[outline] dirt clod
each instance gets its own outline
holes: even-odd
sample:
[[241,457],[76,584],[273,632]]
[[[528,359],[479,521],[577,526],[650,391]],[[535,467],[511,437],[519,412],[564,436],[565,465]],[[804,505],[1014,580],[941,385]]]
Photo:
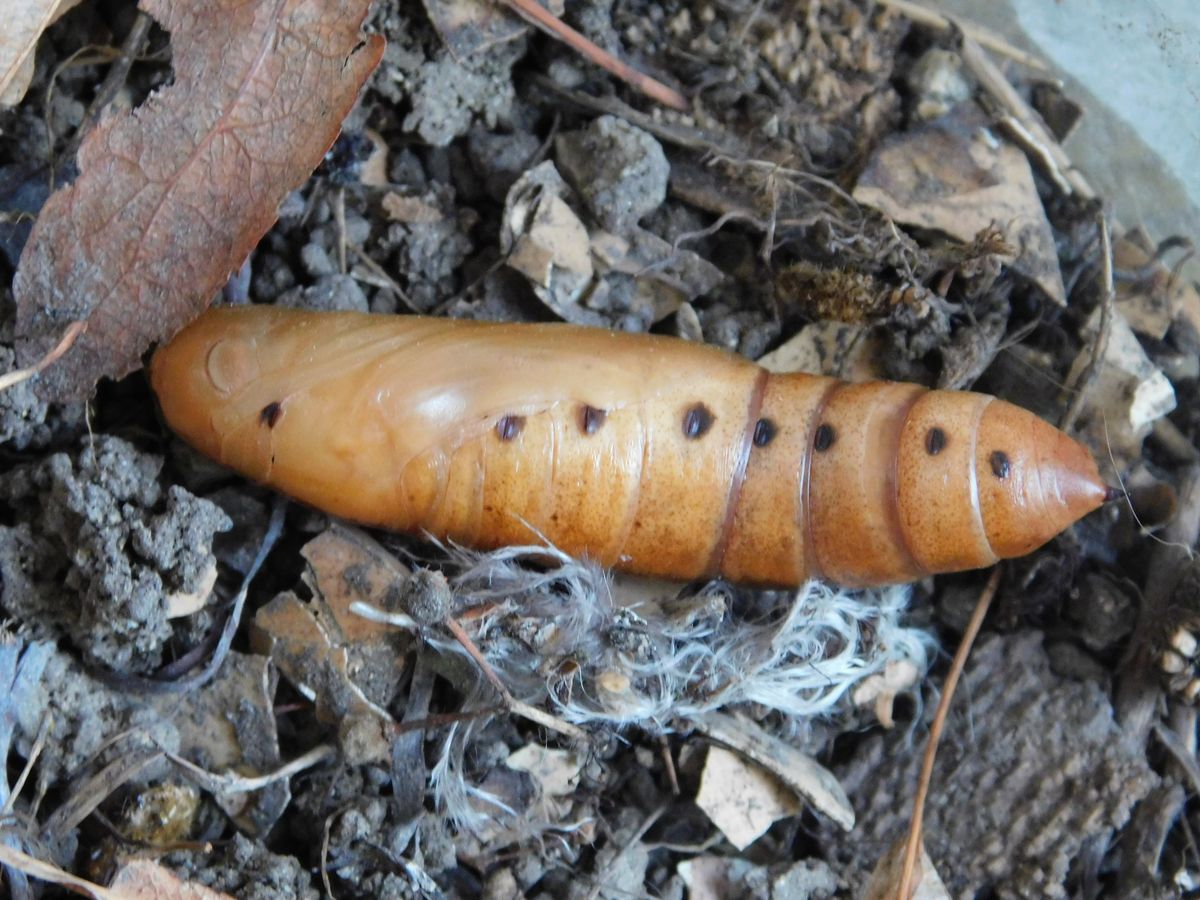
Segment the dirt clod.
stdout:
[[627,233],[645,216],[654,211],[665,200],[669,167],[661,145],[648,133],[615,116],[600,116],[584,130],[560,135],[555,144],[557,162],[564,175],[584,199],[590,211],[605,228],[619,234]]
[[[216,506],[176,486],[164,487],[160,474],[162,459],[141,452],[120,438],[100,435],[72,454],[56,453],[39,463],[16,467],[0,482],[0,494],[20,519],[12,526],[0,526],[0,599],[7,610],[54,633],[65,632],[88,658],[117,672],[146,671],[160,664],[164,645],[172,633],[168,619],[174,597],[199,591],[216,573],[211,547],[213,535],[230,527],[230,519]],[[78,604],[63,603],[62,585],[79,592]]]

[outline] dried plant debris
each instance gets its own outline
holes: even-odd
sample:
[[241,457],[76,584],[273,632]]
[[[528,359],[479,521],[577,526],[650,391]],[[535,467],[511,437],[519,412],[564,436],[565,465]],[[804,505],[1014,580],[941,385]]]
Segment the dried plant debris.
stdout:
[[760,768],[719,747],[709,749],[696,803],[739,851],[743,850],[759,837],[778,819],[799,814],[801,807],[795,796],[776,779]]
[[[1080,424],[1093,446],[1123,462],[1133,461],[1140,455],[1143,442],[1156,422],[1176,408],[1176,397],[1174,387],[1159,367],[1152,362],[1122,314],[1113,311],[1104,356],[1084,400]],[[1090,362],[1093,352],[1092,344],[1098,334],[1101,312],[1098,308],[1087,323],[1085,333],[1090,339],[1073,363],[1066,383],[1073,384]]]
[[64,358],[43,373],[38,388],[47,399],[85,398],[100,376],[119,377],[139,366],[141,354],[154,342],[170,336],[207,305],[274,220],[281,199],[307,177],[332,143],[363,82],[379,60],[384,44],[378,36],[363,40],[358,28],[368,5],[358,0],[322,0],[315,9],[303,3],[213,3],[194,9],[164,0],[146,0],[145,7],[172,34],[175,80],[132,114],[111,114],[100,121],[79,147],[79,178],[46,202],[23,254],[14,288],[18,304],[19,362],[30,366],[56,345],[70,322],[87,321],[87,328]]
[[918,316],[928,315],[943,301],[922,285],[915,284],[893,288],[868,274],[827,268],[809,263],[800,262],[784,267],[777,276],[775,285],[776,299],[781,305],[794,304],[807,316],[816,319],[829,319],[854,324],[888,318],[900,304],[916,307]]
[[207,848],[172,853],[163,858],[176,872],[184,875],[187,881],[245,900],[317,900],[322,895],[313,885],[309,875],[294,857],[274,854],[261,845],[240,834],[235,834],[229,842],[224,844],[215,852]]
[[[901,623],[908,590],[900,588],[856,595],[810,583],[775,610],[776,616],[760,623],[729,620],[721,593],[703,594],[679,603],[625,605],[599,570],[542,547],[517,547],[471,557],[471,564],[451,582],[460,601],[480,610],[467,624],[484,655],[517,696],[535,705],[548,702],[556,713],[572,723],[664,725],[674,718],[694,717],[736,703],[757,703],[801,719],[832,710],[857,681],[883,668],[890,659],[909,658],[923,671],[927,663],[928,636]],[[520,562],[542,558],[557,555],[557,566],[535,577]]]
[[896,841],[874,871],[860,896],[865,900],[891,900],[899,896],[909,896],[913,900],[950,900],[950,895],[926,851],[922,846],[913,876],[911,894],[901,892],[907,837],[902,837]]
[[[34,381],[24,381],[0,391],[0,445],[19,452],[47,447],[86,432],[83,403],[49,404],[37,395]],[[12,372],[18,368],[15,344],[15,310],[8,285],[0,286],[0,373]]]
[[388,709],[400,686],[403,660],[411,642],[408,635],[353,614],[349,607],[357,602],[384,609],[396,606],[393,598],[408,580],[410,572],[362,534],[341,528],[321,534],[301,550],[310,567],[304,578],[313,598],[306,603],[292,592],[283,593],[258,611],[255,620],[255,645],[279,667],[284,676],[314,703],[318,719],[339,729],[343,751],[352,763],[386,759],[390,746],[386,729],[393,721]]
[[[52,634],[66,633],[87,658],[118,673],[146,672],[161,664],[164,645],[172,636],[171,617],[194,613],[205,604],[218,574],[211,546],[214,533],[230,528],[229,518],[216,506],[175,485],[165,486],[160,474],[162,459],[139,451],[120,438],[97,435],[72,454],[56,453],[39,462],[16,467],[0,479],[0,494],[14,514],[12,524],[0,525],[0,601],[8,612]],[[63,585],[77,594],[75,602],[64,602]]]
[[[47,643],[29,644],[7,635],[0,643],[0,669],[10,681],[0,716],[7,729],[0,744],[8,752],[14,748],[35,767],[36,795],[28,788],[5,801],[20,814],[21,825],[10,834],[54,863],[66,863],[74,852],[77,826],[94,811],[104,810],[129,840],[165,844],[194,837],[201,821],[215,822],[220,816],[187,781],[190,771],[174,771],[170,755],[249,776],[278,768],[279,756],[272,705],[274,685],[266,660],[234,653],[204,690],[185,695],[140,696],[96,680],[68,656]],[[211,798],[249,834],[266,833],[289,802],[287,782],[274,781],[251,791],[217,793]],[[109,845],[96,865],[115,867],[127,852],[121,843]],[[54,803],[41,802],[42,794],[53,787]]]
[[508,265],[528,278],[535,293],[561,318],[580,324],[601,324],[599,315],[577,305],[591,284],[594,272],[586,226],[564,198],[569,189],[552,162],[547,161],[526,172],[511,188],[506,200],[500,246]]
[[[902,20],[879,7],[868,13],[852,3],[810,4],[801,15],[786,6],[762,5],[749,14],[714,4],[680,8],[667,19],[665,31],[656,38],[686,48],[703,88],[693,100],[692,121],[702,129],[746,136],[763,147],[762,159],[798,161],[804,168],[830,171],[844,166],[871,143],[899,106],[899,99],[890,82],[896,47],[906,31]],[[643,30],[637,37],[655,40]]]
[[[643,331],[677,310],[682,303],[714,291],[725,279],[719,269],[690,250],[679,248],[637,225],[635,220],[659,205],[662,197],[635,208],[631,197],[641,198],[646,186],[637,182],[643,177],[636,163],[612,170],[615,177],[623,172],[633,181],[622,188],[617,180],[609,184],[602,177],[586,205],[567,184],[551,160],[526,171],[513,185],[507,196],[500,244],[508,266],[526,276],[534,292],[556,316],[573,323],[613,327],[629,331]],[[595,224],[590,231],[584,219],[594,223],[596,217],[617,218],[618,232],[607,231]],[[583,184],[592,174],[576,171],[576,178]],[[589,213],[576,212],[577,207],[587,205]],[[574,164],[581,167],[584,154]]]
[[884,213],[898,222],[942,232],[967,243],[989,227],[999,227],[1007,243],[1017,250],[1014,269],[1037,284],[1051,301],[1062,306],[1066,301],[1054,239],[1035,185],[1031,167],[1023,152],[993,133],[979,112],[955,113],[885,140],[858,179],[854,192],[855,199]]
[[720,900],[731,897],[751,897],[763,900],[823,900],[837,896],[841,881],[829,865],[819,860],[780,863],[772,866],[757,865],[744,858],[715,856],[698,856],[679,864],[680,879],[693,900]]
[[[1018,636],[990,638],[977,647],[960,690],[967,701],[957,718],[962,740],[942,743],[925,818],[925,844],[952,896],[992,891],[999,897],[1066,897],[1067,873],[1089,843],[1108,840],[1127,821],[1133,806],[1158,783],[1141,749],[1122,740],[1107,697],[1097,684],[1066,680],[1052,672],[1039,634],[1033,632]],[[873,736],[839,776],[856,806],[861,831],[853,845],[832,839],[829,847],[849,866],[867,873],[909,821],[909,790],[921,761],[906,735]]]
[[[163,717],[173,722],[178,730],[181,756],[217,775],[227,774],[248,777],[272,772],[280,767],[281,759],[273,707],[277,674],[266,657],[230,652],[216,678],[202,690],[189,693],[184,703],[171,696],[156,697],[153,703]],[[263,836],[271,830],[290,802],[291,794],[286,780],[273,781],[260,789],[247,789],[233,780],[228,788],[214,791],[213,800],[246,834]]]
[[851,381],[867,381],[885,377],[880,358],[883,343],[877,334],[861,326],[829,321],[814,323],[806,326],[771,352],[759,358],[758,363],[769,371],[778,373],[797,372],[828,375]]
[[710,712],[694,720],[695,727],[707,737],[735,750],[756,763],[813,806],[817,811],[848,831],[854,827],[854,813],[844,792],[834,776],[812,758],[798,751],[787,742],[773,735],[745,717],[717,712]]
[[0,38],[0,107],[13,106],[21,101],[33,77],[34,71],[34,50],[44,30],[77,4],[79,0],[14,0],[12,7],[8,8],[5,29]]
[[[471,612],[461,618],[486,660],[520,701],[549,709],[567,722],[598,727],[669,729],[672,723],[740,703],[757,703],[788,716],[796,733],[810,729],[815,715],[848,711],[848,692],[863,678],[902,656],[924,671],[929,638],[899,623],[905,592],[891,591],[855,597],[812,585],[762,623],[727,618],[727,599],[710,593],[673,600],[666,594],[656,602],[625,606],[597,570],[560,555],[556,567],[540,575],[518,565],[521,560],[544,559],[555,552],[544,547],[509,548],[483,556],[457,551],[467,569],[450,581],[458,598]],[[554,828],[574,833],[581,827],[578,813],[540,823],[525,813],[531,802],[498,771],[473,767],[466,751],[483,740],[480,720],[454,724],[438,740],[438,760],[432,771],[433,796],[438,810],[489,846],[516,833]],[[478,675],[443,670],[467,694],[466,709],[484,706],[489,691],[480,689]],[[464,654],[460,645],[431,633],[426,638],[442,654]],[[806,798],[814,798],[815,786],[788,783]]]
[[1167,239],[1157,249],[1143,231],[1135,229],[1113,237],[1113,262],[1116,278],[1115,305],[1136,333],[1162,340],[1174,322],[1181,320],[1188,323],[1196,333],[1200,335],[1200,290],[1178,272],[1167,266],[1164,257],[1174,248],[1182,252],[1176,266],[1192,255],[1189,241]]

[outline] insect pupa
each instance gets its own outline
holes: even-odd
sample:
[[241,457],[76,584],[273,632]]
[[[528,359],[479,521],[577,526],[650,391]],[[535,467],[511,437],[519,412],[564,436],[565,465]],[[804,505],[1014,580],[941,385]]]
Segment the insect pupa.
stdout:
[[976,568],[1030,552],[1100,505],[1110,496],[1087,449],[1030,412],[988,395],[888,382],[852,384],[817,376],[774,373],[718,349],[663,336],[623,334],[562,324],[497,324],[458,320],[249,307],[210,310],[154,355],[149,375],[168,425],[195,448],[242,474],[336,516],[374,527],[431,535],[481,549],[546,539],[565,551],[622,570],[677,579],[718,577],[755,585],[795,586],[813,577],[854,588],[910,581],[931,574]]

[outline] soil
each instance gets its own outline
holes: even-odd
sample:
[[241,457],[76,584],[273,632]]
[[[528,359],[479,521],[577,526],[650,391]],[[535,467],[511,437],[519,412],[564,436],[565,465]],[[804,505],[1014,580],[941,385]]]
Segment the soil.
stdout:
[[[0,840],[102,883],[131,855],[155,855],[182,877],[240,897],[587,897],[858,897],[875,867],[905,831],[937,691],[987,574],[930,579],[902,593],[789,595],[720,584],[646,588],[570,560],[475,554],[395,536],[346,533],[321,513],[282,501],[198,456],[164,428],[143,373],[100,386],[90,404],[44,404],[30,381],[0,393],[0,743],[8,755],[2,802],[28,759],[34,762]],[[880,5],[846,0],[780,3],[578,0],[562,16],[599,46],[688,93],[689,113],[668,111],[506,13],[479,46],[463,44],[484,16],[474,4],[378,0],[367,23],[389,41],[383,59],[322,166],[294,195],[219,302],[521,321],[566,321],[708,341],[753,359],[781,351],[815,319],[848,323],[813,340],[812,358],[829,374],[864,372],[945,387],[980,387],[1060,421],[1070,403],[1074,364],[1090,356],[1103,295],[1094,203],[1065,195],[1034,161],[1025,200],[1046,211],[1034,241],[1001,221],[959,237],[943,221],[899,224],[850,199],[865,172],[886,182],[873,154],[925,133],[978,135],[998,118],[963,65],[956,36],[916,26]],[[1194,814],[1183,791],[1195,791],[1194,564],[1187,559],[1200,516],[1196,329],[1182,312],[1157,334],[1129,338],[1179,398],[1179,413],[1109,443],[1130,495],[1004,571],[999,593],[958,693],[932,787],[924,844],[951,897],[1176,896],[1198,883]],[[136,11],[126,0],[94,0],[71,10],[41,41],[28,98],[0,114],[0,372],[15,368],[12,275],[52,175],[70,179],[69,157],[109,63],[70,59],[81,47],[122,45]],[[737,712],[748,726],[784,740],[837,776],[858,821],[849,831],[806,804],[739,850],[697,804],[708,746],[703,717]],[[554,718],[550,726],[509,711],[443,626],[447,610],[493,609],[473,636],[508,691]],[[115,103],[133,107],[171,77],[169,36],[154,28]],[[881,692],[895,704],[856,699],[856,685],[905,663],[915,679]],[[1078,427],[1103,459],[1105,410],[1086,409]],[[405,618],[407,631],[357,618],[356,600]],[[935,156],[929,178],[958,189],[963,175]],[[544,280],[531,274],[545,257],[520,253],[526,238],[556,261]],[[1134,524],[1135,510],[1167,539],[1156,544]],[[1012,80],[1029,97],[1037,79],[1015,68]],[[13,879],[14,896],[35,896],[36,883]],[[251,785],[308,753],[312,762]]]

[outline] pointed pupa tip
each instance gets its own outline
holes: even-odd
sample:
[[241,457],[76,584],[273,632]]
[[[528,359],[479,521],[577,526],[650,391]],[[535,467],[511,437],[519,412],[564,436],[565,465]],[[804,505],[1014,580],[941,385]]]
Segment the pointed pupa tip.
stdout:
[[1118,488],[1110,486],[1106,486],[1105,491],[1104,502],[1108,503],[1123,497],[1123,491]]

